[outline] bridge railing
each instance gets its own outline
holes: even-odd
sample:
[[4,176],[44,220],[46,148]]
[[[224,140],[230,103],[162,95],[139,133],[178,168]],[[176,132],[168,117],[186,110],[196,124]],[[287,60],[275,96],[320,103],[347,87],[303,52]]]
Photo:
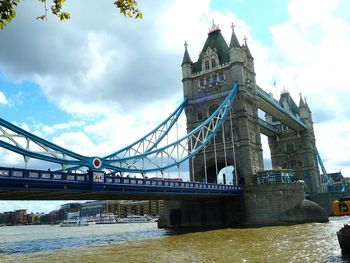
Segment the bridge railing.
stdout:
[[167,187],[172,188],[170,187],[185,188],[206,189],[229,190],[239,190],[243,189],[239,186],[229,185],[218,184],[204,183],[194,182],[176,181],[164,179],[156,179],[148,178],[150,179],[137,178],[117,177],[113,176],[105,175],[105,183],[110,184],[115,184],[136,185],[140,185],[156,187]]
[[21,179],[21,178],[37,180],[45,180],[60,181],[83,182],[87,182],[88,178],[87,174],[69,173],[62,173],[50,171],[33,170],[29,170],[14,168],[10,168],[0,167],[0,177],[10,178],[16,178]]
[[2,188],[1,179],[10,179],[23,182],[23,183],[32,182],[38,183],[39,182],[48,183],[46,182],[59,183],[57,182],[71,183],[75,185],[87,186],[89,183],[93,183],[95,186],[100,187],[98,191],[104,191],[107,186],[129,187],[131,190],[142,187],[144,189],[159,188],[170,189],[180,192],[188,190],[194,190],[200,192],[219,192],[226,193],[243,191],[241,186],[217,184],[209,183],[189,182],[182,181],[182,179],[163,179],[159,178],[155,179],[149,178],[142,178],[122,177],[111,174],[107,174],[101,171],[95,171],[84,174],[36,170],[29,170],[17,168],[12,168],[0,167],[0,188]]

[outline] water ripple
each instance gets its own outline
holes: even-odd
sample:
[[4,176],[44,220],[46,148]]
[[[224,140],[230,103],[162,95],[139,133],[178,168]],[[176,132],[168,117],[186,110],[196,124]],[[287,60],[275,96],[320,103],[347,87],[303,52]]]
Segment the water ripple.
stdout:
[[14,242],[0,243],[0,255],[7,255],[23,253],[31,253],[47,251],[66,248],[72,248],[95,245],[109,244],[113,244],[120,243],[133,240],[139,240],[152,238],[162,236],[165,234],[165,230],[155,229],[147,229],[145,230],[141,230],[137,232],[130,231],[126,232],[121,232],[108,235],[103,235],[83,236],[63,238],[53,239],[38,239],[18,241]]

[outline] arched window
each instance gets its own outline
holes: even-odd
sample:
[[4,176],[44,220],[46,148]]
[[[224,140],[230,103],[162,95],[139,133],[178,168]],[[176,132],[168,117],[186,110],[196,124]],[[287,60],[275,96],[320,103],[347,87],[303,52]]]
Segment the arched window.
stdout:
[[208,60],[206,60],[205,63],[205,69],[208,70],[209,70],[209,67],[210,65]]
[[217,60],[213,59],[212,58],[211,63],[212,68],[215,68],[216,66],[216,61]]

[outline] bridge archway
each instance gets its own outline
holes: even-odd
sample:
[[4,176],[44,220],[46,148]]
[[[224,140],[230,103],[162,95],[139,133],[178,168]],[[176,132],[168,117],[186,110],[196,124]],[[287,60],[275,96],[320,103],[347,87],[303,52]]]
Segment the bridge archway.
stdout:
[[[216,167],[215,163],[212,164],[207,167],[207,182],[210,183],[220,183],[225,184],[223,183],[230,184],[228,183],[233,184],[235,181],[233,171],[234,171],[234,167],[232,165],[228,166],[226,166],[224,161],[218,161],[217,164],[217,168],[218,174],[216,171]],[[225,175],[225,180],[224,177],[224,173]]]

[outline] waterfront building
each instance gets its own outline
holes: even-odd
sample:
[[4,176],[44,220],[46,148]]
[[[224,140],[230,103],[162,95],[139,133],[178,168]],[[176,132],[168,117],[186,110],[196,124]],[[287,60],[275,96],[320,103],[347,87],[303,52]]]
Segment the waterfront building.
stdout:
[[120,201],[118,208],[118,215],[122,218],[126,217],[133,214],[136,215],[145,215],[145,214],[153,216],[158,216],[162,214],[164,210],[164,201],[162,200],[149,200],[141,201],[130,200],[126,201]]
[[117,200],[107,200],[103,201],[88,201],[82,204],[81,203],[80,217],[92,217],[103,214],[110,213],[114,214],[122,218],[132,214],[137,215],[143,215],[145,214],[153,216],[159,216],[163,212],[164,206],[164,201],[160,200],[146,200],[142,201],[132,200],[123,200],[125,201]]
[[81,204],[76,202],[72,203],[68,203],[61,205],[61,207],[60,209],[63,216],[62,220],[66,220],[79,217],[80,216],[80,212]]
[[107,213],[111,213],[115,214],[116,210],[117,212],[116,206],[118,205],[118,201],[111,200],[99,201],[95,200],[97,201],[88,201],[82,204],[81,203],[80,217],[94,217],[97,215],[99,215]]

